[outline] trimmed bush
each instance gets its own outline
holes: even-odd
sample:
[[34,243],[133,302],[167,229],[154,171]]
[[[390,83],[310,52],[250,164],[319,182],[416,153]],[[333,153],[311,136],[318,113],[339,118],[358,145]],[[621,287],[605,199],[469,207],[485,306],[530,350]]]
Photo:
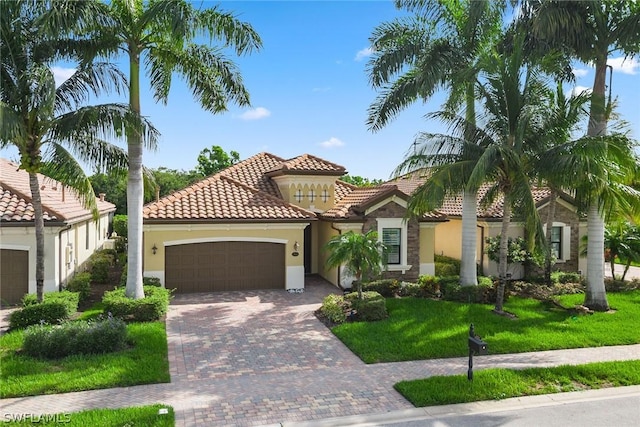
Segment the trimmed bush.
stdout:
[[435,267],[435,276],[452,276],[459,275],[460,271],[460,265],[461,261],[457,259],[450,257],[442,255],[434,255]]
[[159,278],[155,277],[143,277],[143,286],[149,286],[162,287],[162,284]]
[[386,308],[386,301],[383,296],[376,292],[372,291],[362,292],[362,299],[358,299],[358,292],[353,292],[345,295],[345,299],[351,303],[351,307],[357,312],[355,316],[357,320],[366,321],[373,321],[385,319],[388,315]]
[[110,317],[104,320],[92,321],[83,321],[69,322],[54,326],[48,325],[35,325],[28,328],[24,334],[23,351],[29,356],[48,359],[56,359],[78,354],[99,354],[117,351],[125,349],[127,333],[124,321]]
[[607,292],[622,292],[635,290],[640,288],[640,279],[635,278],[630,281],[625,281],[609,278],[605,278],[604,282],[605,286]]
[[377,292],[384,297],[392,297],[396,295],[400,287],[400,283],[394,279],[382,279],[363,284],[363,291],[372,291]]
[[104,312],[109,312],[115,317],[127,320],[141,321],[142,322],[159,320],[167,311],[170,299],[171,291],[161,287],[151,286],[144,286],[145,298],[135,300],[128,298],[125,294],[125,288],[119,288],[112,291],[105,292],[102,301],[104,305]]
[[332,294],[324,298],[320,310],[323,315],[332,322],[337,324],[344,323],[347,318],[347,314],[351,308],[351,303],[345,300],[344,296]]
[[91,281],[98,283],[107,283],[109,279],[109,273],[111,268],[115,263],[115,256],[109,252],[103,251],[98,251],[91,256],[89,260],[89,270],[91,274]]
[[22,308],[11,313],[9,320],[9,329],[22,329],[32,325],[45,324],[57,324],[69,318],[65,305],[60,302],[45,302],[37,304],[29,305]]
[[127,215],[115,215],[113,219],[113,230],[118,236],[126,239],[128,236],[128,219]]
[[[477,286],[460,286],[457,280],[452,277],[442,279],[442,297],[444,300],[461,302],[466,303],[477,303],[486,304],[495,303],[497,294],[496,286],[490,278],[479,278]],[[505,289],[504,301],[508,301],[508,291]]]
[[563,284],[572,283],[582,283],[582,277],[579,273],[575,272],[567,272],[557,271],[551,273],[551,281],[555,284],[559,283]]
[[[77,312],[80,297],[78,293],[65,290],[66,291],[45,293],[43,298],[45,303],[60,303],[65,307],[66,317],[69,317]],[[35,305],[38,305],[36,294],[28,294],[23,297],[22,303],[24,307]]]
[[397,294],[402,297],[414,297],[418,298],[423,297],[423,289],[421,285],[417,283],[403,282]]
[[85,301],[91,294],[91,274],[88,272],[83,272],[81,273],[76,273],[73,277],[69,279],[66,285],[66,290],[69,291],[78,293],[80,301]]
[[441,281],[439,277],[430,275],[423,275],[419,277],[418,282],[420,286],[422,291],[420,297],[441,297]]

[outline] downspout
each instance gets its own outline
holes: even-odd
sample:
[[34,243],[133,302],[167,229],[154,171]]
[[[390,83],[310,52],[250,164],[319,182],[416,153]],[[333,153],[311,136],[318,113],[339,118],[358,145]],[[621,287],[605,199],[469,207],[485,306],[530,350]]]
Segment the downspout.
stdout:
[[483,226],[481,225],[477,225],[478,229],[479,227],[481,231],[481,240],[480,261],[480,272],[483,277],[484,275],[484,258],[485,252],[484,254],[485,236],[485,230]]
[[62,268],[64,264],[62,248],[62,233],[71,229],[72,226],[70,224],[60,230],[58,235],[59,245],[59,283],[58,287],[60,292],[63,290],[62,285]]

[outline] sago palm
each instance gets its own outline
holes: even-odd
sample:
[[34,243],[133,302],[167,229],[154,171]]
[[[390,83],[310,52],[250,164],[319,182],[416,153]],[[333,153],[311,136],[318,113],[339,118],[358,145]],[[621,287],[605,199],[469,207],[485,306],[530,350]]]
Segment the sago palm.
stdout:
[[[243,84],[240,72],[232,61],[225,56],[223,49],[233,49],[238,56],[261,48],[261,39],[250,25],[237,19],[233,14],[221,10],[217,7],[199,10],[187,0],[112,0],[104,7],[104,11],[95,22],[98,26],[95,36],[99,42],[102,53],[114,58],[121,54],[127,58],[129,85],[129,103],[131,110],[141,114],[141,91],[140,72],[145,69],[155,101],[167,103],[173,76],[178,75],[185,80],[195,99],[205,110],[215,113],[226,111],[229,102],[242,106],[250,105],[249,95]],[[142,230],[143,184],[143,146],[137,132],[129,132],[127,136],[128,153],[129,157],[127,191],[128,233],[128,259],[126,295],[136,299],[144,297],[142,282]],[[219,42],[221,47],[197,43],[202,42]]]
[[58,2],[51,5],[36,1],[0,2],[0,115],[2,122],[0,133],[0,147],[11,145],[17,148],[20,155],[20,168],[28,172],[35,220],[36,246],[36,285],[38,301],[42,301],[44,278],[44,226],[43,211],[37,174],[42,173],[75,189],[82,202],[97,215],[95,195],[90,183],[83,170],[82,164],[101,169],[126,165],[126,153],[109,142],[135,126],[140,138],[153,141],[154,129],[142,121],[124,105],[114,104],[86,106],[90,99],[110,90],[118,91],[124,88],[124,81],[116,69],[106,64],[82,63],[72,76],[57,87],[50,67],[59,59],[79,60],[85,56],[84,43],[70,36],[71,31],[77,30],[83,19],[90,19],[81,9],[87,5],[80,2]]

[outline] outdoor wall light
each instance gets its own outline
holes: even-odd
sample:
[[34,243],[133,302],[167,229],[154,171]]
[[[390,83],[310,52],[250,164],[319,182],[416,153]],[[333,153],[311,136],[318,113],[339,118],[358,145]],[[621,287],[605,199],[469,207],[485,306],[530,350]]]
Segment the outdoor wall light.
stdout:
[[300,245],[299,245],[298,241],[295,241],[294,246],[293,244],[294,251],[298,252],[299,248]]
[[154,256],[156,253],[158,248],[157,247],[155,243],[154,244],[151,249]]

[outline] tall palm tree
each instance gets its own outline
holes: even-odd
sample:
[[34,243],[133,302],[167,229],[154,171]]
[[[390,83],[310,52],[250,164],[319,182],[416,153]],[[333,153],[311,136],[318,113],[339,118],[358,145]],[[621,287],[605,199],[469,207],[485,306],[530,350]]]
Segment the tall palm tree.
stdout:
[[[249,24],[239,21],[235,16],[216,7],[207,9],[196,9],[188,0],[112,0],[104,8],[104,13],[96,22],[100,25],[96,35],[103,53],[113,57],[122,54],[128,59],[129,95],[129,106],[135,112],[141,114],[140,98],[141,94],[140,73],[143,67],[146,71],[155,101],[167,102],[173,75],[178,74],[186,81],[194,97],[205,110],[215,113],[226,111],[229,101],[241,106],[250,105],[249,95],[243,84],[241,76],[234,63],[225,56],[221,48],[196,43],[203,37],[219,42],[225,48],[234,49],[237,55],[249,53],[262,47],[260,37]],[[143,188],[143,147],[138,133],[128,132],[127,139],[129,160],[127,190],[128,232],[128,262],[126,295],[136,299],[144,297],[142,282],[142,226]]]
[[[607,59],[611,53],[616,52],[632,57],[639,54],[640,46],[638,34],[640,30],[640,3],[611,0],[589,1],[569,1],[529,0],[524,2],[521,18],[526,22],[534,35],[548,45],[568,52],[574,57],[585,63],[593,64],[595,72],[590,109],[590,115],[587,134],[593,137],[606,135],[607,131],[606,81]],[[595,197],[587,212],[588,234],[587,286],[584,305],[594,310],[605,311],[609,309],[604,284],[604,208]]]
[[20,155],[20,168],[28,172],[35,219],[36,247],[36,284],[38,301],[42,301],[44,274],[44,226],[43,211],[37,174],[42,173],[75,189],[84,204],[97,215],[95,195],[80,162],[102,170],[109,166],[121,166],[126,164],[126,152],[106,141],[117,137],[134,124],[143,134],[139,137],[153,140],[154,130],[148,123],[142,122],[124,105],[114,104],[83,106],[93,96],[98,96],[107,91],[124,89],[124,81],[120,73],[110,65],[98,63],[82,63],[71,77],[57,87],[50,66],[58,59],[81,59],[84,55],[83,42],[68,35],[88,18],[81,2],[60,2],[49,4],[37,1],[0,2],[0,115],[2,122],[0,133],[0,147],[15,145]]
[[[415,12],[414,16],[382,24],[375,29],[370,39],[374,52],[368,70],[372,87],[383,90],[368,110],[367,126],[374,131],[380,130],[402,110],[418,100],[425,102],[441,89],[449,92],[445,106],[449,109],[456,109],[463,104],[469,132],[475,123],[475,82],[478,71],[478,58],[492,46],[500,32],[505,1],[478,0],[396,0],[396,6],[410,12]],[[470,189],[460,187],[463,197],[462,228],[462,251],[460,281],[463,286],[477,285],[476,231],[477,227],[477,194]]]
[[377,231],[371,230],[365,234],[355,233],[352,231],[335,236],[326,243],[324,250],[330,252],[325,264],[330,268],[336,268],[343,266],[354,275],[357,285],[358,298],[362,300],[362,285],[361,281],[363,277],[371,277],[379,274],[386,261],[384,244],[378,240]]

